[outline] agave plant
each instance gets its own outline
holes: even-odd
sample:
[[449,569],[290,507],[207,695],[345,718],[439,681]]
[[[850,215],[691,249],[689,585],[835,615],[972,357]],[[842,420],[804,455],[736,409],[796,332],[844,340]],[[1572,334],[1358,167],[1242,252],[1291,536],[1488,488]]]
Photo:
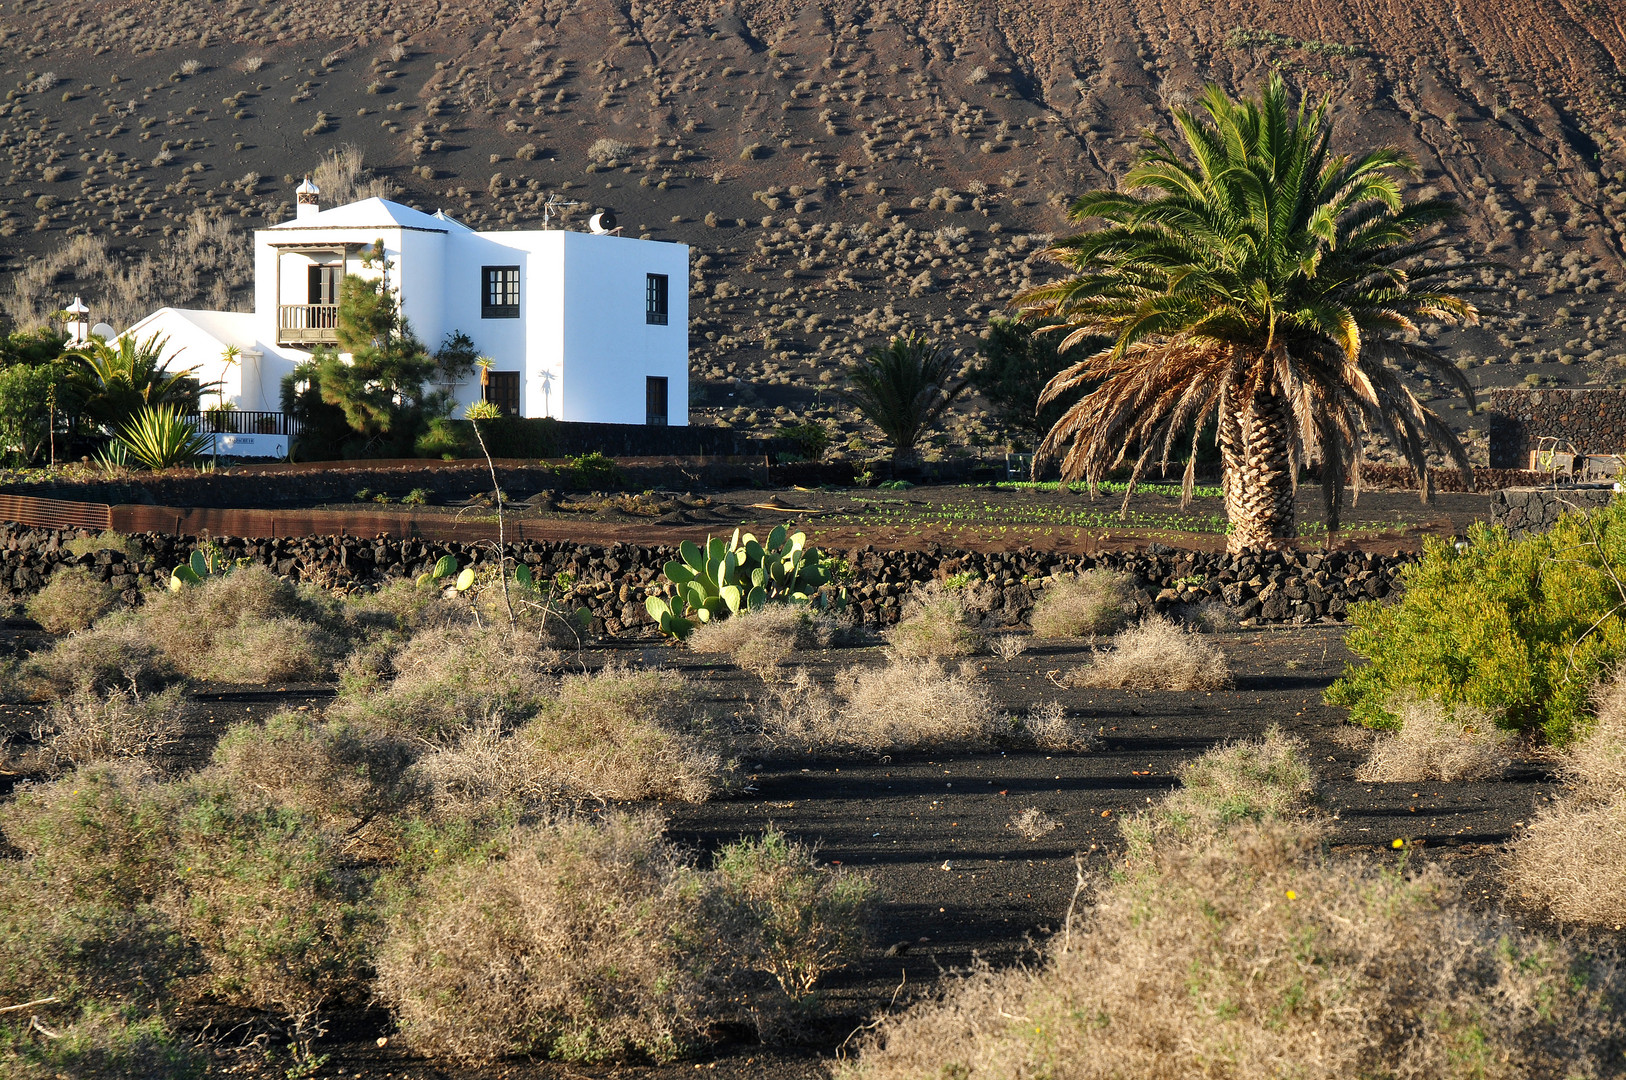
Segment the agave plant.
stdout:
[[170,406],[148,407],[142,408],[121,430],[115,440],[128,454],[148,467],[157,470],[191,463],[206,450],[210,443],[179,410]]

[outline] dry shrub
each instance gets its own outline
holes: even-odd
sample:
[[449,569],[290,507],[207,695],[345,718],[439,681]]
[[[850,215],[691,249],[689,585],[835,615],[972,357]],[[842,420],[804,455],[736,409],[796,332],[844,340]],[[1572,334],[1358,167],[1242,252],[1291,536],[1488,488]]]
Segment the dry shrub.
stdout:
[[144,557],[140,545],[130,536],[110,530],[91,536],[76,536],[62,545],[63,549],[77,556],[94,555],[102,551],[116,551],[122,553],[129,560],[138,560]]
[[1116,635],[1110,649],[1098,655],[1091,664],[1074,672],[1070,679],[1074,685],[1096,688],[1191,691],[1220,689],[1231,685],[1231,675],[1225,655],[1217,648],[1197,634],[1161,616],[1144,618],[1139,625]]
[[189,959],[169,920],[152,906],[170,871],[171,802],[149,767],[136,761],[91,765],[55,782],[20,785],[14,799],[0,807],[0,829],[22,857],[0,862],[0,998],[11,1003],[55,995],[68,1003],[88,999],[154,1000],[174,978],[188,973]]
[[58,569],[44,586],[25,602],[26,614],[52,634],[59,636],[84,630],[118,604],[119,592],[109,584],[101,581],[87,567],[67,566]]
[[950,588],[939,582],[933,582],[912,592],[905,603],[900,621],[886,632],[886,638],[896,656],[911,658],[949,658],[973,655],[984,647],[985,638],[979,626],[980,614],[977,610],[978,593],[973,593],[970,586]]
[[842,642],[851,631],[850,625],[828,614],[814,611],[804,606],[785,604],[768,604],[754,611],[749,610],[696,627],[687,640],[690,649],[701,654],[726,654],[736,666],[765,678],[796,651],[827,648]]
[[1573,787],[1560,800],[1540,810],[1514,846],[1505,870],[1513,891],[1524,901],[1542,908],[1559,921],[1618,928],[1626,924],[1626,681],[1618,675],[1600,687],[1596,697],[1596,720],[1590,732],[1567,752],[1561,767]]
[[714,748],[692,686],[677,673],[608,666],[596,674],[567,676],[560,681],[556,697],[542,703],[535,717],[507,733],[496,723],[475,729],[457,745],[424,758],[420,771],[441,805],[481,814],[507,806],[522,813],[559,795],[613,799],[673,799],[700,803],[727,785],[730,771]]
[[326,152],[311,174],[311,180],[321,189],[321,201],[331,208],[370,198],[390,198],[395,192],[395,185],[386,178],[375,176],[365,165],[364,152],[352,143]]
[[338,721],[321,721],[297,712],[282,712],[262,724],[238,724],[227,731],[216,745],[209,781],[233,791],[243,801],[265,800],[267,804],[294,810],[323,825],[354,836],[382,818],[383,823],[420,802],[423,795],[408,773],[416,755],[411,747],[385,734]]
[[340,603],[307,586],[301,588],[279,578],[264,566],[250,565],[206,580],[201,585],[152,594],[142,607],[128,616],[163,652],[174,666],[193,679],[231,683],[260,683],[320,680],[330,675],[346,647]]
[[1626,674],[1619,674],[1601,684],[1595,698],[1595,721],[1585,736],[1569,748],[1564,760],[1564,768],[1568,779],[1579,786],[1601,792],[1626,790]]
[[1505,872],[1513,892],[1524,902],[1540,907],[1558,921],[1618,928],[1626,924],[1626,790],[1617,790],[1603,797],[1589,798],[1571,795],[1538,812],[1513,847]]
[[613,813],[600,826],[575,816],[515,830],[498,858],[477,857],[429,872],[416,897],[390,917],[378,956],[376,992],[389,1006],[409,1043],[432,1054],[477,1061],[532,1054],[588,1062],[634,1058],[670,1061],[701,1042],[711,1000],[692,948],[696,889],[692,875],[662,838],[658,818]]
[[21,682],[34,693],[53,698],[76,694],[104,694],[123,687],[143,693],[155,691],[180,678],[182,674],[142,627],[125,616],[115,615],[84,631],[56,642],[47,652],[33,654],[21,669]]
[[133,259],[116,252],[104,234],[77,235],[11,275],[6,291],[0,294],[0,309],[16,326],[31,327],[50,324],[62,306],[61,282],[70,278],[98,318],[116,326],[129,326],[164,304],[185,308],[230,309],[233,291],[252,284],[253,262],[249,234],[225,216],[212,217],[202,209],[194,211],[180,228],[154,250]]
[[119,688],[104,696],[81,690],[53,705],[48,724],[34,734],[45,746],[45,755],[54,767],[82,766],[107,759],[144,756],[160,751],[177,742],[182,732],[185,695],[178,686],[144,696],[135,689]]
[[1114,633],[1123,627],[1128,619],[1125,607],[1132,594],[1134,582],[1130,575],[1101,569],[1092,569],[1073,577],[1058,578],[1048,585],[1035,605],[1030,620],[1035,636],[1042,638],[1070,638]]
[[1005,634],[991,639],[989,644],[992,651],[1001,659],[1005,661],[1011,661],[1025,652],[1028,644],[1027,639],[1019,634]]
[[247,1007],[271,1011],[288,1021],[294,1043],[307,1055],[310,1041],[322,1031],[320,1015],[334,1001],[365,1001],[369,985],[373,916],[364,876],[356,872],[351,838],[307,816],[202,777],[176,786],[170,873],[155,903],[202,959],[206,973],[187,987],[189,993]]
[[[1101,884],[1095,908],[1053,941],[1044,966],[996,972],[983,966],[931,1002],[883,1024],[856,1065],[837,1071],[842,1080],[1045,1077],[1063,1080],[1221,1075],[1243,1080],[1298,1076],[1380,1076],[1473,1079],[1612,1074],[1626,1045],[1626,983],[1613,961],[1538,937],[1460,903],[1452,879],[1431,866],[1417,873],[1324,854],[1318,823],[1282,817],[1263,808],[1300,802],[1305,763],[1286,768],[1286,783],[1273,795],[1264,777],[1286,764],[1280,747],[1214,755],[1191,776],[1206,784],[1239,775],[1255,810],[1229,826],[1180,836],[1141,826],[1156,842],[1137,846]],[[1226,780],[1192,804],[1205,807],[1234,783]]]
[[1356,771],[1356,779],[1368,782],[1402,782],[1482,780],[1500,776],[1507,765],[1506,749],[1511,735],[1497,728],[1487,715],[1469,705],[1457,705],[1453,713],[1436,702],[1411,700],[1397,705],[1394,710],[1403,723],[1398,733],[1378,735],[1367,761]]
[[553,670],[559,655],[533,634],[490,625],[464,624],[432,624],[418,631],[397,650],[375,657],[389,676],[373,679],[352,674],[329,709],[330,716],[393,731],[402,736],[454,741],[466,732],[480,729],[493,719],[509,725],[535,712],[554,686]]
[[1089,752],[1098,749],[1102,741],[1082,725],[1068,718],[1065,708],[1057,701],[1039,703],[1030,709],[1028,715],[1021,720],[1021,731],[1037,748],[1054,752],[1073,753]]
[[[873,883],[862,875],[817,862],[815,850],[771,828],[758,838],[747,838],[721,849],[709,879],[707,921],[735,971],[733,982],[757,1003],[750,1008],[759,1032],[776,1032],[795,1008],[809,1003],[823,975],[854,963],[861,955],[877,898]],[[760,987],[749,987],[758,972],[771,978],[778,993],[764,997]]]
[[826,733],[824,741],[838,745],[845,743],[860,749],[880,751],[893,749],[990,746],[1010,730],[1009,722],[999,711],[989,691],[967,671],[950,672],[931,660],[894,659],[884,666],[858,669],[846,691],[844,705],[836,719],[836,729]]
[[345,599],[349,617],[361,625],[409,635],[426,628],[468,624],[472,622],[469,604],[462,597],[448,597],[442,589],[418,586],[412,579],[396,579],[371,592],[353,594]]
[[1027,807],[1013,815],[1009,823],[1009,828],[1028,841],[1033,842],[1046,838],[1054,830],[1062,828],[1062,823],[1036,807]]

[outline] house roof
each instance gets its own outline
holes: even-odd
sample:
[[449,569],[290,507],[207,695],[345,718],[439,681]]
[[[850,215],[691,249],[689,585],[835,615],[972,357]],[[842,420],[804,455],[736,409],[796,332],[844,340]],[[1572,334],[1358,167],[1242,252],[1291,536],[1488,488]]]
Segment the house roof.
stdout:
[[314,215],[292,219],[268,227],[268,231],[286,231],[308,229],[363,228],[400,228],[424,231],[448,232],[448,225],[466,228],[442,215],[431,215],[396,202],[374,197],[323,210]]
[[245,349],[255,348],[254,312],[228,312],[164,307],[150,314],[129,327],[123,333],[141,338],[154,333],[171,336],[183,328],[180,324],[186,324],[219,342],[222,347],[232,345]]

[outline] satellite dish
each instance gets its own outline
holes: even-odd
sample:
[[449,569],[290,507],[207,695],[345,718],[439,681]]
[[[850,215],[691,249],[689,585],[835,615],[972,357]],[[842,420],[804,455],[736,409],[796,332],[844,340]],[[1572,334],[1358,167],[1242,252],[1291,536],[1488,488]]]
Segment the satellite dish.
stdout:
[[594,234],[606,235],[615,231],[617,227],[617,220],[615,214],[610,211],[601,211],[592,215],[589,222],[589,227]]
[[117,332],[112,326],[104,322],[99,322],[91,328],[90,333],[93,338],[98,338],[104,341],[111,341],[117,337]]

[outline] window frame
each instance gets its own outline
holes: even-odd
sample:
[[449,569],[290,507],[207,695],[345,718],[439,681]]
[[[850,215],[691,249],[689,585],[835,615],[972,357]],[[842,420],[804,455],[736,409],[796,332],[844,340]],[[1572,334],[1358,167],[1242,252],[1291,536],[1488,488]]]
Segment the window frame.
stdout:
[[[481,319],[516,319],[520,317],[522,290],[522,274],[520,265],[490,265],[481,267]],[[514,303],[502,304],[492,302],[499,295],[509,295],[507,283],[502,276],[512,272],[512,286],[511,293]]]
[[668,325],[670,312],[669,297],[669,274],[646,273],[646,325]]

